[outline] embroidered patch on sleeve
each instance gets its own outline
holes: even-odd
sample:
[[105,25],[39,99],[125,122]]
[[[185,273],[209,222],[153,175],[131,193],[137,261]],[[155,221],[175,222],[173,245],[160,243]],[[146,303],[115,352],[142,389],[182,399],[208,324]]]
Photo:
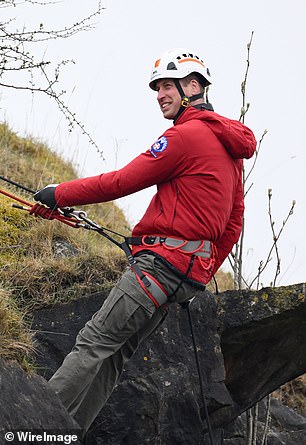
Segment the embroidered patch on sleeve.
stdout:
[[157,158],[158,157],[158,153],[160,153],[162,152],[167,148],[168,142],[167,138],[164,136],[162,136],[151,146],[150,151],[153,156],[153,157]]

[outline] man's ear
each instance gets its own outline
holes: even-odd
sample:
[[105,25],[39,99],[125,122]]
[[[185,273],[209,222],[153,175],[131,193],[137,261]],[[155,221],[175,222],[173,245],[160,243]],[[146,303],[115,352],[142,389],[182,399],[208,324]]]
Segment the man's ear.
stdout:
[[202,92],[202,88],[199,82],[195,79],[191,79],[190,84],[192,88],[192,93],[195,94]]

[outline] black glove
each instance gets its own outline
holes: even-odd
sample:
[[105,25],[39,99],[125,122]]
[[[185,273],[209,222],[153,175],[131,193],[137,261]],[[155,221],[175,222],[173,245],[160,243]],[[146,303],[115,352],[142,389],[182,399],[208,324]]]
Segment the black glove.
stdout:
[[55,191],[58,184],[50,184],[36,192],[34,195],[34,199],[46,205],[53,210],[58,208],[56,207],[58,207],[55,197]]

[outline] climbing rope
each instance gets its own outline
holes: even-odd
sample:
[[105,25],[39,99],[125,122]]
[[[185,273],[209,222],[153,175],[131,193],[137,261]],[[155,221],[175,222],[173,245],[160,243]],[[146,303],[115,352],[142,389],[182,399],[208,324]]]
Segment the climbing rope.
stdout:
[[209,415],[208,410],[204,389],[203,383],[203,379],[200,365],[198,353],[192,321],[190,309],[190,305],[195,297],[185,302],[181,303],[182,308],[187,310],[189,326],[190,328],[194,351],[198,375],[199,379],[199,383],[202,400],[204,410],[205,418],[207,424],[210,442],[210,445],[214,445],[213,433]]

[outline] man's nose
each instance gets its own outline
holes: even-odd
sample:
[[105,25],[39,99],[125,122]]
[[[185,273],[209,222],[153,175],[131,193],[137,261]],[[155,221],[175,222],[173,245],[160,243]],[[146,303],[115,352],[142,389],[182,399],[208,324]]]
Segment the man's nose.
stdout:
[[163,89],[159,89],[157,96],[158,103],[159,101],[160,103],[160,101],[165,95]]

